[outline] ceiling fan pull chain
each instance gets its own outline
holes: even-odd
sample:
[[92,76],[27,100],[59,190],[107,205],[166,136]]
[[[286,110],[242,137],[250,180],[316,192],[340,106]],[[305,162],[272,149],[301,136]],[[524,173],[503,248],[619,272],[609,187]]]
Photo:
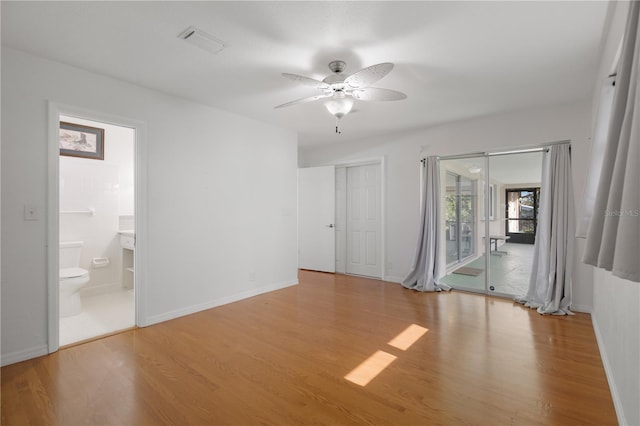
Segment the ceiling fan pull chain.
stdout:
[[341,134],[341,132],[339,128],[340,121],[337,117],[336,120],[336,134]]

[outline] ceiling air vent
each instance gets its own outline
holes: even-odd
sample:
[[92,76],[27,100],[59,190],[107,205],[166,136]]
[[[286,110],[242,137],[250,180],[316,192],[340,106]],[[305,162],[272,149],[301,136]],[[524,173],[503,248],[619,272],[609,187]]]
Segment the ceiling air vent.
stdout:
[[217,54],[225,48],[224,42],[196,27],[190,26],[178,35],[178,37],[197,47],[198,47],[212,54]]

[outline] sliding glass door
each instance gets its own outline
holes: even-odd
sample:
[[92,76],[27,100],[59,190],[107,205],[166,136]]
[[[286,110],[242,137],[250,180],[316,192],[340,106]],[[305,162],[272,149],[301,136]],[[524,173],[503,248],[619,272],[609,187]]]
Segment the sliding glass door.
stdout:
[[442,223],[444,239],[443,248],[445,252],[446,274],[440,281],[457,289],[500,295],[524,295],[527,291],[533,256],[533,244],[537,227],[537,214],[539,198],[542,152],[528,152],[491,155],[469,156],[440,160],[442,203]]

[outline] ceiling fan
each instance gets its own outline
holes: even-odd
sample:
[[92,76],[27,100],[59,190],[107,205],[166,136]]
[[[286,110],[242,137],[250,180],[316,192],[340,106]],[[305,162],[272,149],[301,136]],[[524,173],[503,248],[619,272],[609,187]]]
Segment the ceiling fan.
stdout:
[[343,61],[337,60],[329,63],[329,68],[333,73],[326,77],[322,81],[296,74],[282,73],[282,76],[303,85],[312,87],[318,91],[316,95],[292,101],[276,106],[276,109],[324,99],[327,110],[336,117],[336,133],[340,133],[339,126],[339,120],[351,111],[355,100],[370,101],[393,101],[406,99],[407,95],[398,91],[370,86],[388,74],[395,65],[391,63],[381,63],[367,67],[350,75],[343,74],[347,64]]

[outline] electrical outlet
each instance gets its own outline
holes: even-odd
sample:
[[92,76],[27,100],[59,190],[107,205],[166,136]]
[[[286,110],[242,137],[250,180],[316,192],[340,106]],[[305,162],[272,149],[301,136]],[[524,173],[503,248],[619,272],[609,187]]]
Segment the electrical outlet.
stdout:
[[387,265],[387,270],[391,270],[392,268],[392,262],[388,262]]
[[255,276],[255,272],[253,271],[252,270],[249,274],[249,281],[255,281],[256,277]]
[[38,220],[38,211],[37,206],[33,205],[25,205],[24,208],[23,216],[24,220],[29,221],[33,221]]

